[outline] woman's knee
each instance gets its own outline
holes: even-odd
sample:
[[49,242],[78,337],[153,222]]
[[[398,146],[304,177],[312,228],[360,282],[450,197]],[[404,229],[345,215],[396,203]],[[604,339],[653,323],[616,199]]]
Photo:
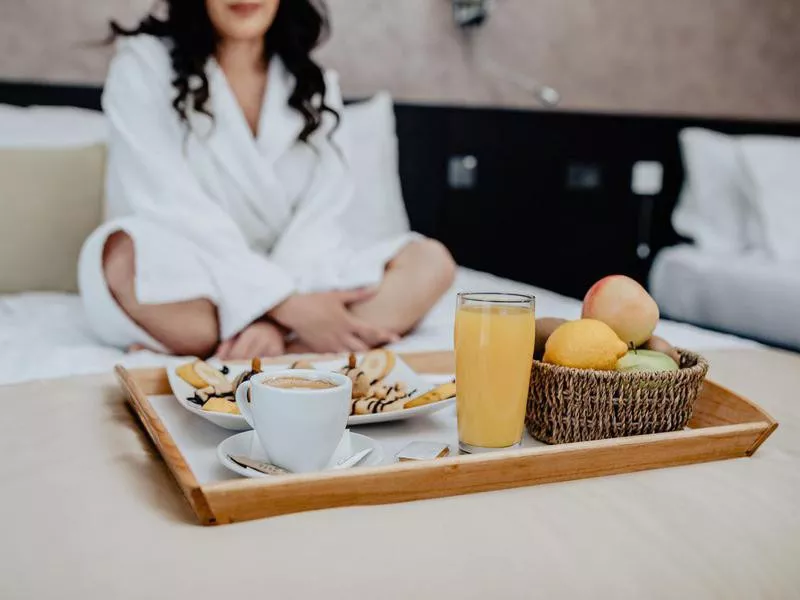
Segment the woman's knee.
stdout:
[[105,244],[103,252],[103,273],[109,290],[118,301],[122,299],[129,300],[135,286],[135,252],[134,243],[131,237],[123,231],[117,231],[109,236]]
[[177,355],[190,355],[205,358],[211,355],[216,349],[220,341],[216,306],[209,301],[202,299],[183,302],[169,307],[169,312],[164,311],[158,315],[150,315],[153,327],[164,345]]
[[166,304],[141,304],[137,299],[135,289],[135,245],[132,237],[123,231],[117,231],[107,238],[103,251],[103,271],[107,288],[120,307],[136,324],[173,353],[182,355],[207,356],[214,351],[218,343],[218,323],[216,306],[209,300],[201,298]]
[[430,274],[431,278],[437,282],[443,291],[449,288],[452,284],[455,278],[457,266],[450,252],[442,243],[437,240],[427,238],[415,241],[411,245],[411,249],[415,256],[415,262],[421,265],[425,272]]

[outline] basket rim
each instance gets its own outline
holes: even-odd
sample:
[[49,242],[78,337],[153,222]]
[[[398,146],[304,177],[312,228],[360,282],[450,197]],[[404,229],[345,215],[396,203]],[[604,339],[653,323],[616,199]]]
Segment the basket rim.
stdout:
[[705,376],[709,368],[709,363],[702,355],[682,348],[674,348],[680,355],[690,357],[696,360],[696,364],[690,367],[682,368],[677,371],[654,371],[624,372],[612,370],[583,369],[552,364],[534,359],[533,367],[554,375],[562,375],[580,377],[590,377],[607,381],[629,381],[633,382],[646,380],[651,382],[656,381],[670,382],[679,376]]

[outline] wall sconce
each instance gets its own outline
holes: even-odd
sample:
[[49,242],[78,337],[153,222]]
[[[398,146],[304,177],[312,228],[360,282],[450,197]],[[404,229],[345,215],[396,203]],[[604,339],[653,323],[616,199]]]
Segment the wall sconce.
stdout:
[[[539,82],[527,75],[510,70],[500,65],[487,57],[481,57],[476,59],[478,68],[495,78],[501,79],[522,89],[534,97],[540,106],[547,108],[555,108],[561,101],[561,94],[554,88]],[[451,0],[455,23],[462,31],[470,32],[483,25],[488,18],[493,4],[492,0]],[[466,41],[471,41],[472,36],[468,35]]]
[[452,0],[453,14],[456,24],[463,29],[471,28],[480,26],[488,19],[490,8],[490,0]]

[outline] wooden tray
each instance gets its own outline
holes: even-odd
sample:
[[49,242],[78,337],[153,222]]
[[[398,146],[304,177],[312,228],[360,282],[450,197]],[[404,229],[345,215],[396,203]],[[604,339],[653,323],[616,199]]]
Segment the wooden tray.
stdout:
[[[165,369],[126,369],[118,365],[116,372],[129,400],[168,466],[200,522],[205,525],[223,524],[310,510],[346,506],[383,504],[510,488],[748,456],[752,455],[777,426],[776,422],[757,405],[710,381],[706,382],[687,430],[667,433],[504,451],[487,455],[458,456],[431,461],[313,474],[292,475],[270,479],[243,479],[200,485],[169,433],[149,402],[148,395],[171,394]],[[452,352],[402,354],[404,360],[419,373],[446,373],[454,371]],[[281,359],[266,362],[287,362]]]

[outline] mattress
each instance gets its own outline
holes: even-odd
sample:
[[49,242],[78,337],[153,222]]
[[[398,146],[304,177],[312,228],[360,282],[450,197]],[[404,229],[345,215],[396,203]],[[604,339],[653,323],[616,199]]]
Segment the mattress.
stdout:
[[[0,384],[105,372],[120,364],[130,367],[163,366],[182,359],[145,351],[128,353],[104,345],[94,338],[88,327],[79,298],[75,294],[27,293],[25,294],[0,296]],[[455,299],[457,291],[497,291],[531,293],[535,295],[537,315],[572,319],[580,316],[580,302],[548,291],[468,269],[460,268],[451,292],[446,294],[414,332],[392,347],[399,351],[421,351],[451,349]],[[756,343],[686,325],[663,321],[656,332],[675,345],[696,350],[759,347]]]
[[800,262],[779,262],[756,256],[731,257],[704,252],[691,245],[680,245],[660,251],[656,259],[650,277],[650,287],[664,315],[710,328],[733,332],[785,347],[800,349]]

